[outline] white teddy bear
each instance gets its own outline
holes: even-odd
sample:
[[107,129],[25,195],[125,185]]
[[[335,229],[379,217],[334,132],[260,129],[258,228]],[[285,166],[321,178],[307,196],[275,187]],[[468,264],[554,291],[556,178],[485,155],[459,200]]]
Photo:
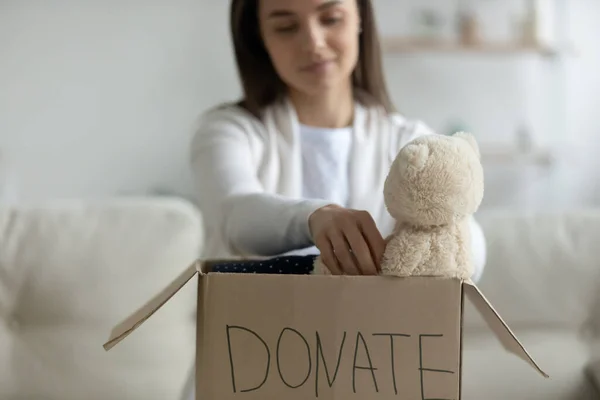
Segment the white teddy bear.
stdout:
[[[451,278],[469,279],[473,272],[469,219],[477,210],[482,202],[484,189],[484,175],[478,146],[472,134],[461,132],[451,136],[429,135],[416,138],[401,149],[391,166],[384,185],[384,198],[386,207],[396,222],[394,232],[386,239],[387,243],[381,266],[381,275],[408,276],[439,276]],[[315,274],[329,274],[328,270],[318,256],[315,262]]]

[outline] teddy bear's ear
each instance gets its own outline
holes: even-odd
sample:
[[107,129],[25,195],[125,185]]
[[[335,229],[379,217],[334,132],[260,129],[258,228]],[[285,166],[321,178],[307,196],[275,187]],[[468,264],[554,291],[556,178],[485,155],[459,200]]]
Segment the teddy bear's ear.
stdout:
[[425,166],[429,157],[429,149],[427,145],[422,143],[418,144],[408,144],[405,150],[407,154],[407,161],[408,167],[416,171],[422,170]]
[[475,138],[472,134],[465,132],[458,132],[453,135],[453,136],[467,141],[473,149],[477,155],[479,158],[480,156],[480,152],[478,144]]

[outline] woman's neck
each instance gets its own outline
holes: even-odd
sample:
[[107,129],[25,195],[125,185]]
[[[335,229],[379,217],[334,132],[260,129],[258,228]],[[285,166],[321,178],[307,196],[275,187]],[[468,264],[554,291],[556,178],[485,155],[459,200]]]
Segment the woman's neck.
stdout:
[[295,91],[290,93],[290,98],[294,106],[300,123],[306,125],[325,128],[336,128],[345,127],[351,125],[354,115],[354,99],[351,86],[347,86],[340,90],[330,90],[315,96],[306,95]]

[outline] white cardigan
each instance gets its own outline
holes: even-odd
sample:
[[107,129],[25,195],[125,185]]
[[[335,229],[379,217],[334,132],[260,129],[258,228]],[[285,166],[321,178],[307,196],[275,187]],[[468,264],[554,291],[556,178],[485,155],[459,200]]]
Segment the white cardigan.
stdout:
[[[207,241],[203,257],[212,258],[247,256],[274,256],[312,246],[308,225],[308,216],[318,208],[331,202],[301,198],[302,176],[298,118],[290,101],[286,99],[266,108],[263,119],[259,120],[243,109],[234,105],[213,109],[203,114],[195,130],[191,150],[192,171],[197,186],[197,201],[205,221]],[[370,212],[384,236],[393,230],[394,222],[383,203],[383,184],[390,165],[400,148],[416,137],[433,133],[426,125],[418,121],[410,121],[397,114],[390,116],[378,108],[364,106],[356,101],[353,125],[353,146],[350,165],[349,207]],[[482,273],[486,257],[485,238],[478,224],[472,218],[471,225],[475,272],[473,279],[477,281]]]

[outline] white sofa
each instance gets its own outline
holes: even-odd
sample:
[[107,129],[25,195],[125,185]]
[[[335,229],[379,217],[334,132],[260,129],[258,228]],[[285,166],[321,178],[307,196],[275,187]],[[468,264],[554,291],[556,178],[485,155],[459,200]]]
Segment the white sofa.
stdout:
[[[202,252],[202,218],[192,206],[181,200],[157,198],[153,199],[124,199],[90,203],[80,201],[60,202],[37,207],[0,209],[0,400],[179,399],[194,358],[195,285],[189,285],[115,350],[106,353],[101,347],[113,325],[152,296]],[[509,212],[488,212],[478,215],[488,239],[489,262],[480,286],[550,377],[547,381],[521,360],[505,352],[468,303],[466,309],[463,390],[465,400],[504,400],[508,399],[547,400],[600,398],[583,370],[597,350],[600,325],[600,269],[595,257],[600,255],[600,211],[580,211],[571,213],[526,215]]]
[[189,285],[173,299],[171,303],[136,332],[135,339],[124,341],[116,351],[105,352],[102,346],[114,325],[158,292],[180,272],[182,268],[199,256],[203,240],[201,219],[196,210],[185,202],[169,199],[125,199],[113,201],[90,203],[75,201],[62,202],[36,207],[0,210],[0,399],[5,400],[159,400],[175,399],[179,397],[193,359],[195,350],[195,285]]
[[528,364],[503,350],[469,303],[465,310],[465,327],[463,367],[464,398],[468,400],[504,400],[508,399],[549,400],[571,399],[575,400],[600,399],[600,393],[592,383],[586,368],[599,357],[600,318],[600,209],[557,212],[517,213],[509,211],[483,212],[478,217],[486,234],[488,245],[488,263],[479,287],[516,334],[525,347],[550,378],[546,380],[535,372]]

